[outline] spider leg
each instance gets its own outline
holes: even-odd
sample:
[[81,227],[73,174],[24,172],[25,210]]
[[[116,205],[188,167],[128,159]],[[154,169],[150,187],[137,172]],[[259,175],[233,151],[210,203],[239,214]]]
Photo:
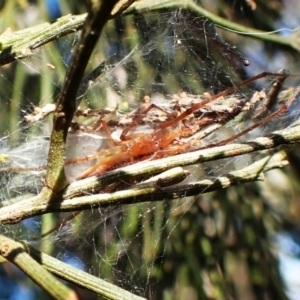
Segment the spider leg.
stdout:
[[131,124],[126,127],[122,132],[120,138],[122,141],[130,139],[131,138],[127,136],[128,132],[134,127],[138,125],[139,123],[148,112],[153,109],[157,109],[167,114],[169,113],[162,108],[154,104],[150,104],[146,109],[142,111],[140,115],[139,115],[135,118],[134,119],[131,123]]
[[239,88],[248,84],[254,81],[265,77],[268,76],[284,77],[291,76],[298,76],[300,75],[295,75],[282,73],[262,72],[262,73],[247,79],[240,83],[236,85],[226,89],[223,91],[209,98],[204,100],[200,103],[198,103],[194,105],[178,116],[171,120],[162,124],[158,125],[155,129],[157,131],[163,130],[164,129],[175,124],[180,121],[181,121],[193,112],[198,110],[207,104],[213,101],[218,98],[225,96],[233,92]]
[[69,165],[77,163],[81,163],[98,159],[101,156],[105,156],[111,154],[111,150],[110,149],[106,149],[97,152],[92,155],[88,155],[86,156],[73,159],[66,161],[65,164],[66,166]]
[[112,137],[107,125],[106,121],[102,119],[101,122],[102,127],[105,132],[105,133],[107,137],[111,143],[112,145],[116,146],[120,143],[116,141],[112,138]]
[[237,134],[233,136],[218,143],[210,145],[209,148],[211,147],[220,146],[227,144],[240,137],[254,129],[260,126],[265,124],[279,115],[286,111],[291,104],[295,99],[300,92],[300,86],[298,86],[295,90],[293,94],[287,102],[287,103],[283,105],[277,110],[271,114],[260,121],[256,123]]
[[284,70],[279,71],[279,72],[286,75],[286,76],[280,77],[277,78],[273,83],[267,95],[267,100],[265,104],[266,110],[269,110],[276,105],[278,95],[283,84],[287,77],[287,74],[286,74]]

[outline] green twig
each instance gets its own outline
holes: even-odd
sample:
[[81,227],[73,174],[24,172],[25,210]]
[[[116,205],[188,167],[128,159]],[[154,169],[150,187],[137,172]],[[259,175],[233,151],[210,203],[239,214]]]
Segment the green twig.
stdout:
[[63,283],[50,273],[34,259],[25,251],[24,246],[20,243],[6,237],[0,234],[0,255],[17,266],[42,288],[50,295],[56,299],[74,299],[78,299],[77,294],[69,288],[63,284]]
[[[77,31],[81,29],[86,19],[87,13],[79,15],[67,15],[60,18],[55,22],[51,24],[48,22],[35,26],[14,32],[8,29],[0,35],[0,66],[10,63],[16,60],[27,58],[33,55],[32,49],[33,50],[45,44],[69,34]],[[112,6],[116,2],[114,9],[109,11],[109,14],[105,16],[105,20],[112,18],[126,10],[135,0],[123,0],[117,1],[111,1]]]
[[51,135],[50,146],[48,158],[46,181],[46,185],[54,192],[59,192],[67,183],[64,171],[64,166],[65,148],[67,133],[75,111],[77,107],[76,104],[76,96],[85,70],[93,50],[105,24],[109,17],[114,6],[119,1],[116,0],[112,1],[104,1],[95,8],[91,9],[88,15],[81,34],[81,38],[77,46],[73,57],[61,92],[57,102],[57,107],[54,116],[53,127]]
[[[86,18],[87,14],[80,15],[68,15],[60,18],[52,24],[46,23],[31,27],[20,31],[12,32],[8,29],[0,36],[0,66],[11,62],[17,59],[22,59],[33,55],[33,50],[51,41],[81,29]],[[153,1],[144,0],[135,2],[125,13],[130,14],[136,11],[140,13],[169,8],[176,8],[180,7],[192,10],[200,16],[207,18],[215,24],[240,34],[249,36],[258,39],[278,44],[284,45],[300,52],[299,32],[287,36],[283,36],[275,33],[269,33],[242,25],[220,17],[206,10],[202,7],[190,0],[182,1],[177,0]],[[128,5],[122,7],[109,17],[113,17],[126,9],[131,1],[124,1]]]
[[242,170],[229,173],[230,180],[222,178],[227,176],[218,177],[213,180],[205,180],[199,183],[191,183],[187,185],[167,188],[161,188],[159,184],[157,186],[149,185],[148,187],[138,188],[107,194],[103,194],[80,197],[83,195],[92,194],[107,185],[114,182],[119,182],[126,179],[156,174],[178,166],[182,167],[220,159],[242,155],[277,147],[281,145],[299,143],[300,141],[300,124],[298,126],[275,132],[271,135],[265,137],[261,137],[249,142],[242,144],[233,144],[206,149],[161,159],[156,161],[149,161],[119,169],[94,178],[88,178],[74,183],[67,187],[61,196],[63,202],[41,203],[36,205],[36,199],[29,199],[0,209],[0,222],[4,224],[12,223],[16,223],[22,220],[37,215],[57,211],[73,211],[89,209],[93,206],[105,206],[143,202],[153,198],[156,201],[166,199],[172,200],[181,198],[185,196],[197,195],[201,193],[224,188],[246,182],[257,180],[257,173],[251,171],[253,174],[249,176],[248,168],[246,173]]
[[165,188],[161,188],[159,185],[125,190],[107,194],[100,194],[67,199],[60,203],[51,203],[48,207],[45,205],[41,205],[35,209],[39,214],[44,213],[48,210],[53,211],[60,211],[89,210],[94,207],[101,208],[118,205],[132,204],[136,203],[153,201],[176,200],[191,196],[195,196],[201,194],[253,181],[262,180],[262,172],[277,168],[281,168],[287,165],[289,163],[281,158],[274,160],[269,157],[265,157],[265,158],[247,167],[237,171],[234,171],[216,178],[202,180],[198,182],[192,182],[188,184]]
[[133,12],[137,12],[141,13],[156,10],[163,10],[163,9],[180,7],[195,12],[197,15],[202,16],[213,22],[215,24],[225,28],[225,29],[229,29],[239,34],[246,35],[253,38],[274,43],[283,45],[292,48],[300,53],[300,42],[298,37],[300,33],[295,33],[291,35],[287,36],[280,35],[275,33],[267,33],[267,32],[248,27],[218,16],[206,10],[201,6],[196,4],[194,0],[187,0],[183,1],[179,0],[154,0],[152,1],[146,0],[144,1],[138,1],[133,4],[125,13],[129,14]]
[[60,18],[52,24],[46,23],[35,26],[22,30],[16,32],[12,32],[8,28],[0,37],[0,65],[4,65],[13,61],[17,59],[22,59],[33,55],[32,50],[33,50],[43,45],[80,29],[86,19],[87,14],[83,14],[76,16],[68,15]]
[[28,244],[26,244],[26,249],[31,257],[32,257],[42,265],[45,269],[61,278],[77,285],[83,288],[93,292],[102,297],[101,299],[116,300],[120,299],[129,300],[141,300],[146,298],[139,297],[104,280],[91,275],[85,272],[75,268],[52,257],[46,254],[39,251]]

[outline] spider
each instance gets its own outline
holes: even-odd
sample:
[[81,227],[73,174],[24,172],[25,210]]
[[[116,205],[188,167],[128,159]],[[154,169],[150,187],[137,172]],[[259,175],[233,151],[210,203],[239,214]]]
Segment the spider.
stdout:
[[[239,88],[248,84],[254,81],[269,76],[277,77],[277,82],[270,91],[268,97],[270,102],[275,100],[270,99],[276,97],[281,86],[284,80],[288,77],[298,75],[286,74],[285,72],[279,73],[263,72],[223,91],[194,104],[190,107],[169,120],[158,125],[149,133],[136,133],[128,134],[132,129],[139,124],[146,114],[151,110],[156,109],[168,114],[165,110],[158,106],[151,104],[142,111],[122,132],[120,136],[120,141],[115,141],[112,137],[105,121],[101,119],[101,124],[109,141],[113,146],[112,148],[100,151],[92,155],[67,161],[66,165],[83,162],[96,159],[101,158],[98,162],[84,172],[77,178],[78,180],[93,176],[99,175],[124,165],[129,164],[147,159],[155,159],[163,157],[170,156],[196,149],[201,149],[199,140],[190,138],[205,125],[217,122],[223,124],[234,117],[243,109],[243,105],[236,105],[231,112],[223,115],[218,114],[218,120],[213,119],[196,121],[189,125],[186,118],[198,111],[208,104],[235,91]],[[286,110],[297,95],[294,91],[294,95],[283,105],[277,110],[248,128],[224,140],[206,147],[220,146],[229,143],[255,128],[260,126],[268,122]]]
[[[78,180],[93,176],[102,174],[125,164],[131,164],[148,158],[153,159],[177,154],[189,151],[201,149],[199,140],[195,139],[185,139],[191,137],[203,127],[216,122],[215,117],[219,119],[217,123],[221,126],[240,113],[249,102],[241,103],[237,103],[230,113],[214,114],[203,120],[197,121],[192,124],[187,124],[187,116],[194,114],[208,104],[233,92],[237,89],[256,80],[269,76],[277,77],[277,79],[268,93],[267,98],[266,109],[270,108],[274,102],[285,79],[290,76],[299,76],[295,74],[275,73],[263,72],[221,92],[215,95],[205,99],[202,102],[191,105],[188,109],[167,121],[162,123],[157,126],[149,133],[140,133],[128,134],[132,129],[139,124],[146,114],[151,110],[156,109],[166,114],[165,110],[158,106],[151,104],[146,107],[142,111],[122,132],[120,136],[120,141],[115,141],[110,134],[107,124],[104,120],[101,120],[101,124],[109,141],[114,147],[102,150],[92,155],[74,159],[66,162],[66,165],[83,162],[91,160],[95,160],[102,157],[95,165],[89,168],[78,177]],[[226,144],[240,137],[250,131],[268,122],[287,110],[292,102],[300,92],[300,85],[285,104],[275,111],[239,133],[215,144],[211,144],[202,148],[218,146]],[[69,217],[65,219],[57,226],[37,238],[37,240],[63,227],[80,213],[80,211],[72,213]],[[115,185],[112,187],[107,187],[104,192],[109,192],[115,189]],[[181,121],[183,126],[177,126]]]

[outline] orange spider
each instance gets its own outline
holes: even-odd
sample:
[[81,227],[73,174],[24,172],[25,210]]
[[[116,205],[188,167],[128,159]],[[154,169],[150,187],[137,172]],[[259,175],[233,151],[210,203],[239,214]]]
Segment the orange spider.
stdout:
[[[129,131],[140,122],[144,115],[154,108],[158,109],[165,112],[163,109],[152,104],[147,107],[139,116],[132,121],[130,125],[123,130],[120,136],[120,142],[115,141],[110,134],[106,122],[102,120],[102,126],[109,140],[114,147],[100,151],[92,155],[74,159],[66,162],[66,165],[94,160],[101,158],[95,165],[89,168],[76,179],[80,180],[92,176],[99,175],[116,168],[124,164],[129,164],[149,158],[153,159],[167,156],[174,155],[188,151],[194,146],[199,146],[199,140],[193,140],[183,141],[182,138],[189,137],[199,130],[201,126],[201,122],[196,122],[196,124],[188,125],[184,123],[187,116],[200,109],[207,104],[234,91],[238,88],[255,80],[268,76],[275,76],[279,78],[279,88],[286,77],[299,75],[290,75],[278,73],[265,73],[265,72],[248,79],[235,86],[230,88],[199,103],[193,105],[185,111],[172,119],[159,125],[149,133],[136,133],[128,135]],[[226,144],[241,136],[251,130],[266,123],[286,110],[295,98],[300,93],[300,85],[294,92],[287,102],[277,110],[252,126],[233,136],[216,144],[207,146],[210,147],[217,146]],[[57,226],[50,230],[39,238],[46,236],[64,226],[81,212],[76,212],[64,220]],[[179,121],[183,121],[184,126],[178,126]],[[111,187],[107,187],[106,192],[110,191]],[[277,97],[278,90],[275,93]],[[116,188],[113,185],[112,189]]]
[[[110,149],[103,150],[92,155],[67,161],[66,165],[88,161],[97,159],[103,157],[95,165],[89,168],[77,178],[78,180],[92,176],[99,175],[123,165],[147,159],[152,159],[175,155],[181,153],[186,152],[193,148],[199,149],[200,142],[197,140],[192,140],[184,141],[183,139],[191,136],[199,130],[199,123],[187,125],[185,119],[191,114],[200,109],[207,104],[219,98],[227,95],[233,92],[237,89],[249,83],[261,78],[268,76],[273,76],[278,77],[281,82],[288,76],[298,76],[296,75],[288,75],[284,73],[273,73],[263,72],[221,92],[198,103],[193,105],[185,111],[172,119],[157,126],[149,133],[136,133],[128,135],[129,131],[140,122],[143,117],[152,109],[158,109],[165,112],[163,109],[153,104],[149,105],[141,114],[133,120],[131,124],[122,131],[119,143],[112,138],[105,121],[101,121],[102,126],[109,140],[114,147]],[[287,109],[296,96],[296,94],[279,109],[255,124],[230,138],[208,147],[224,145],[243,135],[253,129],[264,124],[283,112]],[[183,122],[184,126],[178,126],[179,121]]]
[[89,168],[76,179],[81,179],[92,176],[101,174],[124,164],[130,164],[136,161],[144,160],[151,157],[153,159],[177,154],[186,151],[193,146],[199,146],[199,141],[191,141],[183,144],[180,140],[185,137],[189,137],[196,131],[196,127],[175,127],[171,130],[164,128],[158,130],[154,129],[151,133],[146,134],[142,133],[136,133],[128,135],[128,133],[143,117],[146,113],[155,108],[162,110],[162,109],[152,104],[141,113],[131,124],[122,131],[119,142],[115,141],[112,137],[107,126],[106,122],[102,119],[101,124],[110,142],[114,147],[100,151],[92,155],[67,161],[66,165],[88,161],[97,159],[101,157],[100,161],[93,166]]

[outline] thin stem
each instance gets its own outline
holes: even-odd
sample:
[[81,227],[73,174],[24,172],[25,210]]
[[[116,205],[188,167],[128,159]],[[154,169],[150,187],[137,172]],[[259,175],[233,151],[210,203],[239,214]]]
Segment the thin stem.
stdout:
[[104,194],[82,197],[81,196],[96,192],[105,185],[121,180],[159,173],[178,166],[186,166],[208,161],[248,154],[254,152],[273,148],[285,144],[292,144],[300,142],[300,125],[284,130],[275,132],[268,136],[258,138],[243,144],[233,144],[207,149],[187,153],[154,161],[149,161],[137,164],[106,173],[98,177],[88,178],[75,183],[66,188],[61,197],[63,201],[58,201],[47,204],[44,203],[36,204],[36,200],[33,198],[1,208],[0,211],[0,222],[4,224],[15,223],[30,217],[48,212],[61,211],[73,211],[91,209],[91,206],[108,206],[122,204],[137,203],[151,199],[160,200],[165,199],[174,200],[186,196],[197,195],[201,193],[223,188],[244,182],[252,181],[256,178],[245,177],[241,171],[235,171],[241,173],[230,173],[235,179],[224,184],[220,180],[221,177],[216,178],[213,185],[211,181],[204,181],[204,187],[202,184],[197,186],[193,182],[188,185],[165,189],[158,186],[151,186],[141,189],[137,188],[108,194]]
[[194,11],[197,15],[202,16],[206,18],[216,24],[227,29],[229,29],[239,34],[246,35],[253,38],[257,39],[287,46],[299,52],[300,52],[300,42],[298,36],[296,36],[300,34],[297,33],[287,36],[280,35],[275,33],[269,33],[242,25],[223,18],[216,15],[206,10],[201,6],[196,4],[195,1],[189,0],[184,1],[178,0],[166,0],[162,1],[158,0],[151,1],[138,1],[132,5],[132,6],[126,13],[130,14],[133,11],[140,12],[147,12],[157,10],[162,10],[168,8],[172,8],[181,7],[188,10]]
[[[35,26],[14,32],[8,29],[0,35],[0,66],[13,62],[15,60],[23,59],[33,55],[33,50],[38,48],[45,44],[64,36],[82,29],[82,27],[87,17],[87,13],[79,15],[67,15],[60,18],[55,22],[51,24],[48,22]],[[111,4],[118,3],[110,12],[105,19],[109,18],[113,18],[120,14],[130,6],[135,0],[121,0],[119,1],[111,1]]]
[[42,288],[51,296],[56,299],[78,299],[77,295],[69,288],[54,276],[50,273],[26,252],[22,244],[6,237],[0,234],[0,255],[17,266]]
[[50,146],[48,158],[47,173],[45,181],[47,186],[48,187],[55,192],[61,191],[65,186],[67,182],[64,172],[64,163],[66,139],[68,130],[77,106],[76,105],[76,98],[78,89],[86,67],[93,50],[105,24],[109,17],[114,6],[117,2],[117,0],[112,1],[104,1],[100,3],[96,9],[91,9],[89,13],[83,28],[80,40],[73,57],[61,92],[58,99],[56,111],[54,116],[53,129],[51,135]]
[[4,65],[12,62],[17,59],[22,59],[33,55],[32,49],[33,50],[45,44],[78,30],[81,29],[83,24],[86,19],[87,14],[84,14],[76,16],[68,15],[60,18],[52,24],[48,23],[49,22],[45,23],[15,32],[11,32],[8,28],[0,37],[0,65]]
[[[12,258],[13,262],[19,266],[22,265],[22,268],[26,273],[36,277],[39,283],[45,283],[49,290],[51,296],[55,297],[55,299],[77,299],[77,297],[73,291],[63,285],[51,274],[49,272],[61,278],[84,288],[95,293],[99,296],[109,300],[125,299],[140,300],[144,299],[114,285],[99,278],[93,276],[85,272],[75,268],[36,249],[25,242],[17,242],[0,235],[0,244],[2,248],[7,247],[12,250],[16,250],[20,253],[13,257]],[[63,286],[63,291],[59,286]],[[73,298],[69,296],[73,293]],[[10,258],[7,252],[7,258]],[[2,262],[5,262],[4,257]],[[55,282],[52,281],[54,277]],[[64,290],[66,288],[67,294]]]
[[[31,27],[20,31],[12,32],[8,29],[0,36],[0,66],[10,63],[17,59],[23,59],[33,55],[33,50],[56,39],[81,29],[86,18],[87,14],[80,15],[68,15],[60,18],[52,24],[46,23]],[[253,38],[286,46],[300,52],[300,43],[297,32],[288,36],[285,36],[274,33],[270,33],[248,27],[218,16],[206,10],[202,7],[189,0],[185,1],[172,0],[162,1],[138,1],[131,6],[126,12],[126,14],[131,14],[134,12],[146,12],[171,8],[181,7],[192,10],[200,16],[203,16],[217,25],[233,31],[239,34],[246,35]],[[110,18],[114,17],[127,9],[133,1],[126,1],[122,0],[120,6],[116,6]]]

